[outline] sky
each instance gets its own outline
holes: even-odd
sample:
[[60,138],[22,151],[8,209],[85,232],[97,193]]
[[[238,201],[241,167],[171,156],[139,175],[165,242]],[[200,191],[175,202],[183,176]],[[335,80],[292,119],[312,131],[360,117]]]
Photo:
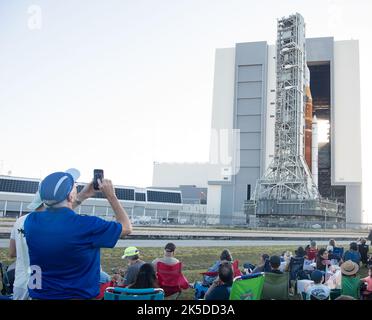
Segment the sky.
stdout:
[[[372,118],[369,93],[372,70],[371,17],[372,1],[314,0],[310,1],[290,0],[275,1],[223,0],[114,0],[14,1],[0,0],[0,173],[26,177],[42,178],[49,173],[75,167],[81,171],[81,181],[90,181],[94,168],[102,168],[114,184],[141,187],[151,186],[153,162],[207,162],[209,154],[215,48],[235,47],[238,42],[261,41],[276,42],[276,19],[299,11],[306,21],[306,37],[334,36],[335,40],[358,39],[360,48],[362,157],[363,183],[363,199],[367,199],[372,191],[371,170],[369,165],[372,161],[371,144],[368,140],[372,129],[367,120]],[[365,201],[362,207],[372,223],[372,205]]]

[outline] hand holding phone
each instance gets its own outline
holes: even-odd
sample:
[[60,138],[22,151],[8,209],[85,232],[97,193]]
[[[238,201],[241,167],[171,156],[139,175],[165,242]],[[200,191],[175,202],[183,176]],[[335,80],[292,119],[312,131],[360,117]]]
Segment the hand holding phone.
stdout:
[[99,190],[98,178],[102,183],[102,181],[104,177],[104,171],[101,169],[94,169],[94,173],[93,175],[94,177],[93,182],[93,186],[94,190]]

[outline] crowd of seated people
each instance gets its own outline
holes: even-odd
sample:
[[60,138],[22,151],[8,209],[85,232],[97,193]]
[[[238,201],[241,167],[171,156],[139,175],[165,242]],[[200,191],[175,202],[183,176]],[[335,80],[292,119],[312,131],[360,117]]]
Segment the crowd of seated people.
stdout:
[[[102,299],[107,287],[126,287],[132,289],[163,288],[166,298],[189,288],[189,282],[182,273],[182,263],[175,257],[176,247],[174,243],[167,243],[164,248],[164,255],[148,263],[142,260],[140,250],[132,246],[125,249],[122,257],[126,262],[126,267],[111,275],[105,272],[100,264],[99,249],[103,247],[113,247],[121,236],[129,234],[132,228],[127,214],[116,199],[111,181],[107,180],[100,181],[100,189],[110,201],[118,222],[107,222],[95,217],[81,217],[74,214],[73,209],[83,201],[94,194],[92,183],[88,184],[78,195],[75,182],[77,178],[75,171],[52,173],[41,184],[40,191],[35,197],[34,211],[24,218],[17,221],[12,233],[10,253],[13,257],[17,257],[15,270],[14,299]],[[243,275],[274,274],[288,276],[288,288],[293,296],[298,281],[305,280],[304,294],[306,300],[329,300],[336,289],[340,297],[351,297],[355,299],[372,299],[372,260],[366,240],[362,238],[355,242],[351,242],[349,248],[345,253],[332,238],[326,247],[319,247],[314,240],[307,247],[299,246],[294,255],[289,251],[285,251],[280,255],[261,254],[259,264],[255,265],[249,262],[243,262],[244,269],[239,269],[239,260],[234,260],[229,249],[224,249],[216,261],[201,275],[202,279],[190,286],[195,289],[195,299],[228,300],[234,280]],[[94,263],[94,272],[82,275],[78,271],[73,277],[75,282],[71,283],[72,289],[68,292],[46,286],[40,290],[36,287],[29,290],[25,287],[29,279],[26,270],[29,265],[36,262],[47,270],[54,270],[55,265],[48,261],[50,254],[60,266],[55,275],[60,276],[55,283],[60,283],[66,276],[66,272],[71,269],[70,263],[78,261],[83,264]],[[50,226],[60,235],[49,242],[45,241],[50,234],[45,227],[48,221],[55,223]],[[360,279],[360,267],[368,267],[368,276]],[[57,250],[66,250],[64,260],[53,252]],[[91,234],[91,242],[87,243],[82,237],[86,234]],[[86,252],[85,258],[80,255],[81,245]],[[26,242],[24,234],[18,230],[25,230],[28,237]],[[48,190],[51,188],[58,191],[51,195]],[[81,291],[84,280],[89,285]],[[65,238],[65,242],[60,242],[62,234]],[[65,226],[71,226],[68,231]],[[75,243],[77,238],[81,243]]]
[[[251,269],[242,269],[240,274],[256,274],[261,273],[265,274],[272,273],[280,275],[294,271],[294,281],[307,280],[301,295],[304,300],[327,300],[331,299],[333,291],[338,290],[338,299],[372,299],[372,265],[368,270],[368,276],[363,278],[359,276],[360,267],[368,263],[369,256],[367,250],[367,258],[364,264],[356,242],[350,243],[350,247],[340,259],[330,259],[336,247],[335,241],[331,240],[327,248],[323,247],[318,248],[313,240],[306,250],[300,245],[293,256],[290,251],[284,251],[281,256],[264,254],[260,255],[261,261],[256,265],[251,265]],[[140,259],[140,250],[135,247],[129,247],[125,249],[122,258],[127,260],[126,270],[121,270],[111,276],[103,270],[101,265],[99,282],[103,289],[111,287],[126,287],[132,289],[161,288],[158,281],[159,273],[159,263],[172,267],[181,263],[175,256],[176,246],[172,243],[167,243],[164,249],[164,256],[147,263]],[[236,262],[228,249],[224,249],[218,258],[208,270],[200,282],[205,288],[203,296],[196,297],[197,299],[214,300],[228,300],[234,280],[236,276],[233,266]],[[311,262],[312,269],[305,270],[305,264],[301,265],[306,260]],[[95,298],[103,300],[104,290]],[[366,245],[361,240],[359,244]]]

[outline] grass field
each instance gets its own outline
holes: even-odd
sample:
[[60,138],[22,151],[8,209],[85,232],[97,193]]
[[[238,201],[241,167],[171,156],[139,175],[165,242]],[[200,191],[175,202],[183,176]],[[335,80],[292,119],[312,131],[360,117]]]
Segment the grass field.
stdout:
[[[203,247],[199,248],[187,247],[183,247],[176,250],[176,256],[184,265],[183,271],[190,283],[201,279],[200,273],[205,271],[218,259],[223,247]],[[241,269],[244,262],[248,262],[256,264],[260,261],[260,257],[263,252],[269,255],[280,254],[286,250],[294,251],[297,248],[293,246],[272,246],[270,247],[230,247],[228,248],[232,254],[233,258],[239,260]],[[121,259],[124,249],[119,248],[115,249],[103,249],[101,252],[101,261],[103,269],[111,275],[113,268],[126,268],[125,261]],[[154,259],[163,255],[163,248],[140,248],[142,261],[150,262]],[[0,249],[0,261],[10,264],[12,260],[8,258],[8,249]],[[194,292],[191,288],[182,293],[181,299],[188,300],[193,298]],[[367,270],[361,267],[360,274],[364,278],[367,274]]]

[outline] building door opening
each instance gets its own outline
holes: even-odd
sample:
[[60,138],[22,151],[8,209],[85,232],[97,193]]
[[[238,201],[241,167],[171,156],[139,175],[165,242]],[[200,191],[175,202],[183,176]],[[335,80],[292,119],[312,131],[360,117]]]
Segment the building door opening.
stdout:
[[251,186],[249,183],[247,186],[247,200],[251,200]]

